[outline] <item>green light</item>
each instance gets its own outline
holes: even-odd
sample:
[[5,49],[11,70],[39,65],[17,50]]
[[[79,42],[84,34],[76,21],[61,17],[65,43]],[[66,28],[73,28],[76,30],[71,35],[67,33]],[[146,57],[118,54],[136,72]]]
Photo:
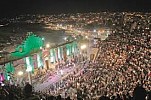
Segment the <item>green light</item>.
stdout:
[[13,64],[11,63],[7,63],[5,66],[5,71],[8,73],[14,73],[15,70]]
[[44,43],[43,39],[33,34],[29,35],[31,36],[28,36],[24,42],[16,48],[15,52],[12,52],[11,55],[13,57],[24,57],[28,55],[32,52],[37,51],[41,49],[42,46],[43,48]]
[[9,80],[10,78],[9,73],[14,73],[15,69],[12,63],[10,62],[11,63],[7,63],[5,66],[5,74],[4,75],[6,80]]

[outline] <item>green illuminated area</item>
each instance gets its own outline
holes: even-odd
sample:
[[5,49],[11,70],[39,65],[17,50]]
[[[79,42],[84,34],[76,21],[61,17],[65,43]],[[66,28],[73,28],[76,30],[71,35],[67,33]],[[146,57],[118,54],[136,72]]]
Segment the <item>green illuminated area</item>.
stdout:
[[10,62],[6,64],[5,65],[5,71],[4,75],[6,80],[9,80],[11,72],[12,73],[14,73],[15,69],[12,63]]
[[11,63],[7,63],[5,66],[5,72],[10,73],[14,73],[15,70],[13,64]]
[[13,57],[24,57],[35,51],[41,50],[40,49],[42,46],[43,48],[44,43],[43,39],[33,34],[32,34],[27,37],[27,38],[21,45],[17,46],[16,50],[14,51],[16,52],[12,52],[11,55]]

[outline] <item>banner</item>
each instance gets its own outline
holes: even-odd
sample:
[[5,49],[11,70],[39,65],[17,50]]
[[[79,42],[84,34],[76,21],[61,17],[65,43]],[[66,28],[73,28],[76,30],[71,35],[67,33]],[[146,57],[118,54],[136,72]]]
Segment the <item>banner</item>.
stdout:
[[33,60],[33,64],[34,68],[37,68],[38,66],[37,58],[37,54],[35,54],[32,56]]
[[43,66],[43,61],[42,56],[42,52],[41,52],[37,54],[37,64],[38,68],[42,68]]
[[61,47],[58,47],[58,58],[61,62],[62,58],[62,51]]
[[26,64],[26,70],[27,72],[31,72],[34,73],[34,68],[33,61],[32,57],[27,57],[25,58]]
[[70,54],[70,48],[69,44],[66,44],[66,53],[68,57]]
[[50,49],[50,62],[53,63],[55,62],[55,56],[54,49]]
[[64,58],[63,53],[63,47],[60,47],[61,54],[60,52],[61,56],[61,60],[65,59]]

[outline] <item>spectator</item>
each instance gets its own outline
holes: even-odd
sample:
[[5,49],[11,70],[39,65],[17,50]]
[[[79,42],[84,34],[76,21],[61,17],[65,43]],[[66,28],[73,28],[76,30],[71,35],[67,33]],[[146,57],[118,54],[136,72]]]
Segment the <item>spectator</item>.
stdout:
[[146,90],[141,86],[137,86],[134,90],[133,97],[134,95],[134,100],[145,100],[145,98],[147,94],[146,95]]
[[32,93],[32,86],[27,82],[24,88],[24,91],[25,97],[29,97]]

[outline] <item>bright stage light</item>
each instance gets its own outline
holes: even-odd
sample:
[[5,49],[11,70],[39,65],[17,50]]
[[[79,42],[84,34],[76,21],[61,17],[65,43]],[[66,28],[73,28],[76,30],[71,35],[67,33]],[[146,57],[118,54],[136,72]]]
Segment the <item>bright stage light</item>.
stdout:
[[88,38],[88,36],[85,36],[85,38]]
[[50,46],[50,44],[46,44],[46,48],[49,48]]
[[86,45],[82,45],[81,48],[81,49],[85,49],[87,46]]
[[23,75],[23,73],[24,72],[20,71],[18,73],[19,76]]

